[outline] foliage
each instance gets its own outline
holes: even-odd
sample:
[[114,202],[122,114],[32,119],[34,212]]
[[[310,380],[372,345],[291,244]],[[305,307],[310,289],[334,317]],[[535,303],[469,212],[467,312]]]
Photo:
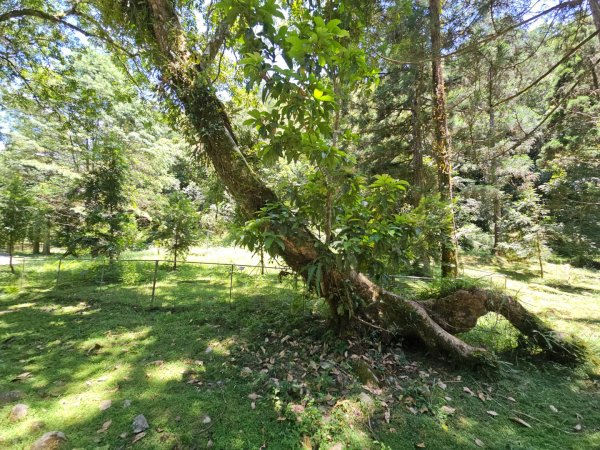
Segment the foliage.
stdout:
[[5,243],[11,258],[10,264],[12,270],[12,256],[15,249],[15,245],[26,237],[32,214],[33,199],[22,178],[19,174],[13,174],[0,191],[0,241]]
[[173,259],[173,268],[176,269],[178,259],[184,260],[191,247],[199,241],[199,227],[200,217],[195,207],[194,203],[181,192],[174,192],[169,195],[158,220],[157,230],[154,235],[155,241],[162,247],[166,249],[168,253]]

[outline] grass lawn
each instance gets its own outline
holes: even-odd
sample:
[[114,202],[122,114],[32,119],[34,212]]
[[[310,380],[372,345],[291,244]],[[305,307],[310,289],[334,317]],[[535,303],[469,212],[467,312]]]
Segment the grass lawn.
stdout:
[[[321,305],[305,298],[289,276],[279,282],[276,270],[263,275],[256,269],[234,266],[233,285],[230,296],[231,266],[183,265],[176,274],[161,266],[157,279],[155,300],[151,301],[153,262],[123,263],[116,269],[82,260],[63,263],[57,286],[57,261],[28,263],[23,284],[0,266],[0,448],[15,449],[26,448],[47,431],[63,431],[68,439],[65,448],[214,449],[330,449],[469,449],[600,449],[600,368],[592,362],[575,370],[535,360],[512,351],[505,354],[502,373],[492,378],[452,367],[446,362],[406,348],[380,346],[378,342],[366,340],[340,340],[328,333]],[[573,332],[586,341],[594,353],[600,349],[600,276],[595,272],[548,264],[546,279],[539,279],[533,268],[483,263],[467,260],[466,275],[477,276],[476,268],[506,275],[508,289],[561,331]],[[514,336],[502,321],[487,316],[466,338],[505,351]],[[367,362],[380,381],[379,385],[364,386],[357,375]],[[132,433],[132,421],[142,413],[151,426],[141,438]],[[14,422],[7,418],[17,402],[30,407],[25,418]],[[195,260],[216,260],[206,248]],[[248,255],[235,258],[226,262],[250,262]]]

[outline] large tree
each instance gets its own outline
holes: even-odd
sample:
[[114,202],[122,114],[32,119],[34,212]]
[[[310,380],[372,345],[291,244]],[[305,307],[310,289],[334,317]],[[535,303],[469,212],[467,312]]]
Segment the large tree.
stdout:
[[[285,16],[273,1],[221,2],[206,18],[208,24],[220,23],[210,28],[207,39],[199,38],[191,3],[166,0],[144,0],[121,2],[107,0],[98,3],[98,10],[82,3],[63,12],[34,2],[34,9],[11,3],[12,10],[0,14],[1,31],[14,34],[14,27],[24,22],[30,25],[40,20],[66,30],[80,29],[82,33],[102,39],[117,51],[124,50],[133,57],[141,54],[143,64],[151,70],[172,110],[181,114],[180,125],[185,126],[191,145],[200,146],[244,215],[250,219],[261,218],[261,226],[278,238],[276,252],[295,270],[303,275],[328,303],[334,324],[339,331],[346,332],[375,328],[391,335],[417,335],[430,348],[452,355],[461,361],[475,363],[489,360],[489,354],[483,349],[471,347],[453,334],[472,328],[479,317],[490,311],[502,314],[535,343],[555,356],[570,357],[577,351],[509,296],[481,290],[461,291],[444,298],[427,302],[409,301],[378,286],[350,265],[340,264],[331,248],[313,234],[307,225],[282,203],[271,188],[260,178],[239,145],[226,110],[211,79],[219,73],[215,59],[223,45],[242,42],[248,76],[262,79],[261,90],[273,96],[276,105],[286,109],[276,116],[282,122],[297,120],[300,113],[291,102],[295,98],[298,103],[309,108],[304,117],[305,135],[294,134],[290,126],[283,134],[272,136],[275,150],[299,144],[288,139],[309,136],[326,143],[331,137],[331,118],[336,106],[335,91],[327,80],[320,82],[324,66],[360,62],[360,48],[344,46],[344,34],[336,25],[340,22],[326,21],[309,13],[292,16],[290,24],[276,23],[275,17],[284,22]],[[281,55],[288,65],[288,70],[273,62]],[[315,152],[310,141],[312,156],[331,152]]]

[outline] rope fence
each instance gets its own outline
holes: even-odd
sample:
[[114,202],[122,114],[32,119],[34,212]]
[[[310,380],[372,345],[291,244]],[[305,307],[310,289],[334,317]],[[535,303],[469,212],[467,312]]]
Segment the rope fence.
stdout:
[[[105,297],[119,298],[151,307],[197,300],[208,297],[223,302],[232,303],[237,294],[239,299],[262,297],[275,294],[292,299],[293,304],[301,303],[302,311],[306,309],[308,293],[301,277],[286,265],[243,264],[203,261],[179,261],[177,271],[172,269],[173,261],[166,259],[124,259],[88,258],[16,257],[13,261],[15,275],[11,274],[7,265],[0,266],[0,292],[39,291],[52,289],[81,294],[93,297]],[[388,274],[381,277],[381,284],[387,289],[416,289],[425,288],[439,278],[396,274]],[[474,269],[469,270],[477,273],[476,279],[488,279],[497,286],[506,288],[508,279],[505,275]],[[303,286],[299,290],[299,280]]]

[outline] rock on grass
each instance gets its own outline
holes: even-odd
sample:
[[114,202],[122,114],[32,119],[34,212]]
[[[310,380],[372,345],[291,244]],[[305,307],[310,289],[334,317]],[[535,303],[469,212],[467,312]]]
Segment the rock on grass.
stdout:
[[29,408],[27,405],[23,404],[18,404],[14,406],[9,414],[9,420],[13,422],[19,421],[23,419],[27,416]]
[[66,437],[64,433],[59,431],[53,431],[46,433],[32,445],[31,450],[55,450],[60,448],[66,441]]

